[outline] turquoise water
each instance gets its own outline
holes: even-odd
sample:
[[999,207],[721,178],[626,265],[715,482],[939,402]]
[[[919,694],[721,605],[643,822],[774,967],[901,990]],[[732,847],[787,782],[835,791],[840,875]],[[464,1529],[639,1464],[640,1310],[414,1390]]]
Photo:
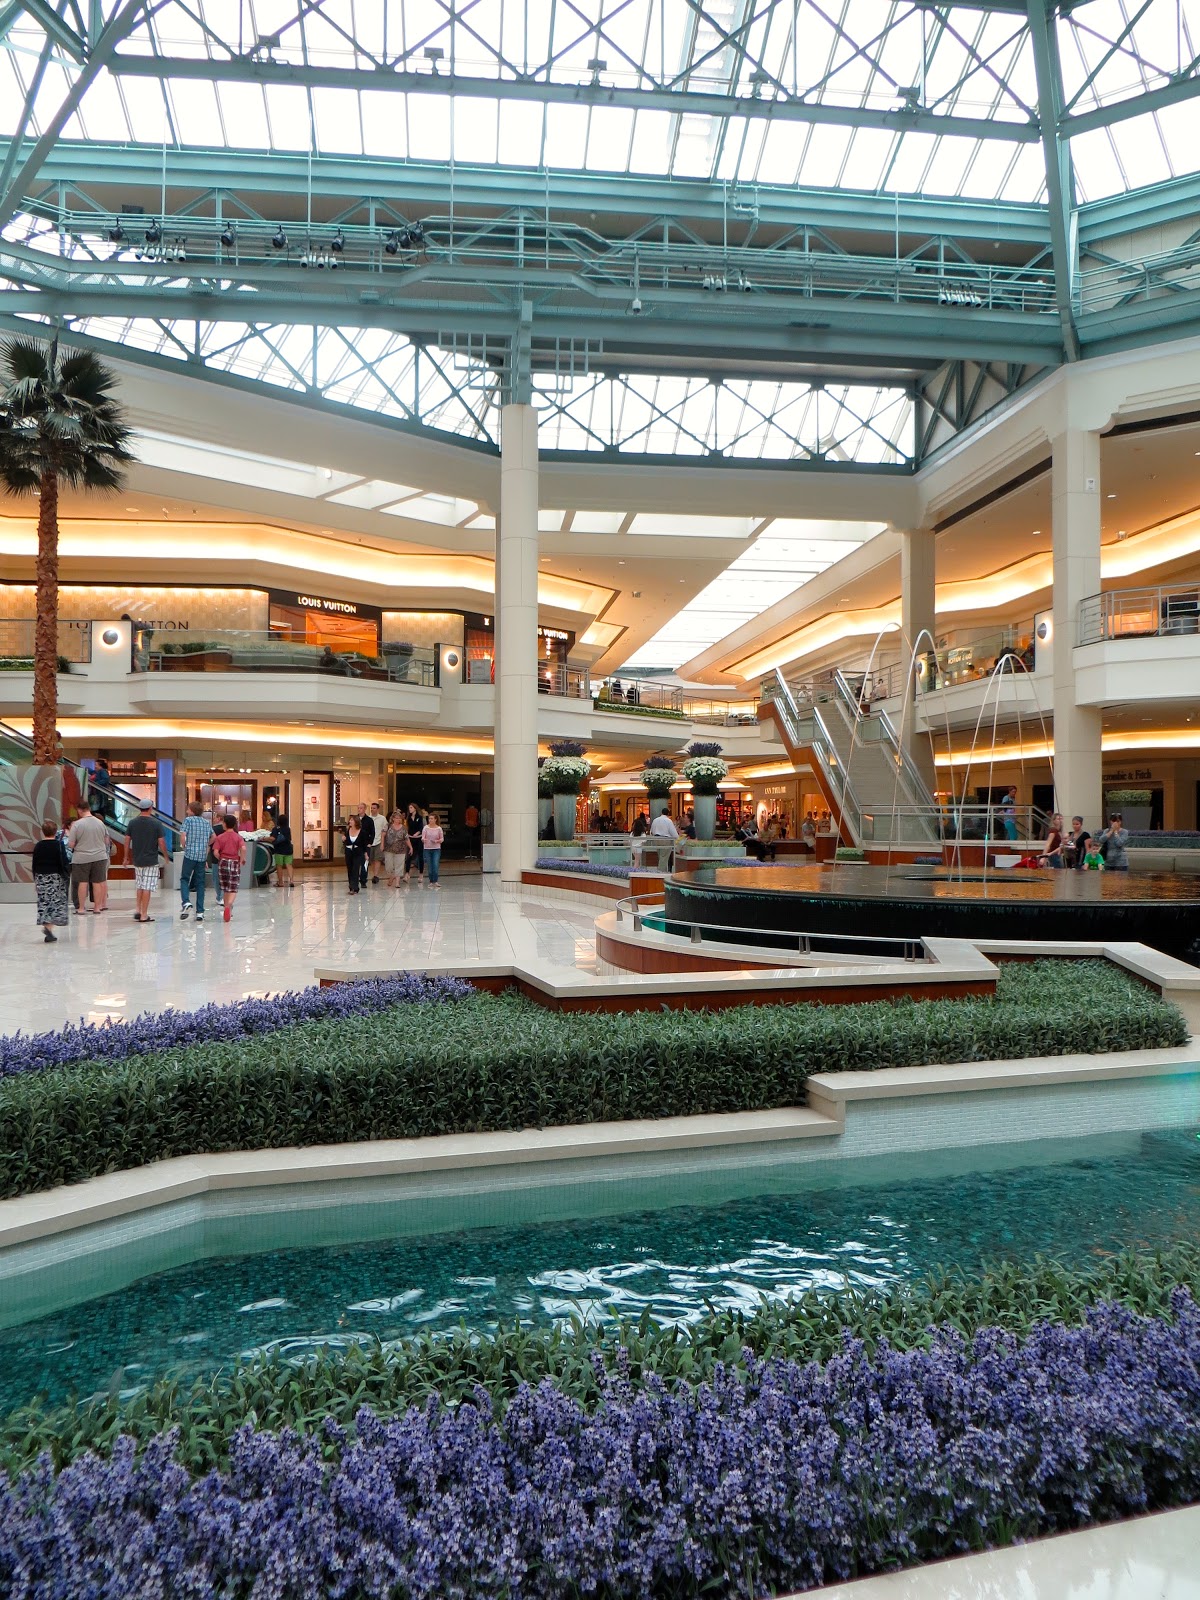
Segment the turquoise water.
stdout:
[[[1200,1239],[1200,1136],[1191,1131],[910,1158],[897,1163],[792,1165],[739,1181],[761,1183],[759,1192],[715,1203],[712,1180],[684,1174],[653,1192],[626,1181],[627,1211],[583,1220],[529,1222],[416,1237],[205,1260],[151,1276],[115,1293],[0,1333],[0,1411],[24,1403],[39,1392],[55,1399],[113,1389],[128,1393],[163,1373],[205,1375],[238,1356],[271,1350],[299,1357],[318,1346],[448,1329],[462,1321],[475,1329],[514,1319],[541,1325],[572,1314],[637,1317],[647,1308],[661,1321],[686,1320],[713,1306],[751,1308],[765,1296],[784,1296],[812,1286],[875,1285],[920,1277],[936,1265],[974,1266],[990,1258],[1027,1259],[1040,1252],[1085,1264],[1122,1247]],[[988,1170],[962,1166],[987,1159]]]

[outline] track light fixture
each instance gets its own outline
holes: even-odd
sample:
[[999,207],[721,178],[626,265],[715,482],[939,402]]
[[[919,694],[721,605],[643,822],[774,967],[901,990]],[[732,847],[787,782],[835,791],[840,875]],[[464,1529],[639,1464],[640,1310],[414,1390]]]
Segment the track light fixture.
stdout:
[[113,226],[109,229],[108,236],[110,242],[117,243],[124,241],[125,237],[125,233],[122,225],[119,219],[116,219]]
[[152,220],[147,226],[145,232],[145,240],[147,244],[156,244],[162,239],[162,230],[160,225],[157,220]]
[[273,248],[277,250],[283,250],[287,245],[287,237],[281,223],[277,229],[271,240]]
[[330,250],[335,254],[340,254],[344,251],[345,245],[343,230],[339,226],[330,244]]
[[399,247],[399,238],[396,230],[391,230],[388,234],[385,240],[384,247],[385,252],[392,256],[397,254]]
[[219,242],[224,248],[228,249],[233,247],[235,240],[235,235],[234,230],[230,224],[226,223],[223,228],[219,236]]

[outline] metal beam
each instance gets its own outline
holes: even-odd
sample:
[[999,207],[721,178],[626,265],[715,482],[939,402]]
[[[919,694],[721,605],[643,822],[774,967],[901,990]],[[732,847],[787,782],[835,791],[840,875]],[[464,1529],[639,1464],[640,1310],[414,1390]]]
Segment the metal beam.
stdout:
[[77,110],[89,88],[105,67],[119,45],[133,30],[143,15],[161,7],[163,0],[127,0],[126,0],[109,21],[85,64],[23,164],[0,196],[0,230],[10,221],[38,173],[45,158],[54,147],[66,125]]
[[1200,172],[1146,188],[1116,195],[1082,205],[1077,212],[1078,237],[1081,243],[1100,244],[1119,235],[1155,228],[1182,220],[1193,221],[1200,213]]
[[1155,90],[1150,90],[1111,104],[1065,118],[1062,124],[1063,137],[1069,138],[1155,112],[1196,97],[1200,94],[1200,74],[1194,61],[1184,75],[1178,77],[1171,83]]
[[690,115],[878,129],[1023,143],[1036,143],[1040,133],[1033,123],[939,114],[908,107],[891,111],[844,106],[785,95],[774,98],[662,87],[635,89],[612,85],[575,84],[538,78],[496,78],[384,68],[347,68],[236,57],[221,59],[116,54],[108,69],[116,76],[216,82],[241,82],[430,96],[665,111],[674,116]]
[[1074,179],[1068,142],[1059,137],[1059,124],[1062,113],[1063,89],[1055,28],[1055,0],[1028,0],[1028,14],[1037,85],[1042,146],[1044,155],[1056,299],[1067,361],[1079,360],[1079,342],[1073,319],[1073,298],[1075,271],[1075,244],[1073,236]]
[[40,180],[49,187],[65,183],[84,192],[101,185],[118,191],[145,188],[159,193],[164,176],[170,197],[216,192],[308,197],[310,181],[314,202],[388,201],[412,216],[444,209],[451,197],[457,206],[494,212],[519,208],[542,214],[578,213],[682,221],[728,231],[732,240],[749,227],[733,208],[734,201],[750,201],[756,210],[758,227],[818,227],[833,232],[853,231],[906,239],[943,235],[963,240],[1042,246],[1050,241],[1045,207],[1020,203],[804,189],[780,184],[732,185],[708,180],[383,160],[286,152],[245,152],[221,148],[167,149],[158,146],[60,142],[41,165]]
[[86,52],[86,42],[52,7],[47,0],[19,0],[19,8],[31,17],[43,30],[52,39],[78,63],[82,63]]

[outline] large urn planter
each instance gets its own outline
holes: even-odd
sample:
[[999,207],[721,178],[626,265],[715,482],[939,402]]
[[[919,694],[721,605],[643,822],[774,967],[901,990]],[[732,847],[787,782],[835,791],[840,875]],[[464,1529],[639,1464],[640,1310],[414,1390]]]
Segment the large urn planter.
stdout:
[[694,794],[692,802],[697,840],[712,840],[715,836],[716,828],[717,796],[709,794]]
[[538,827],[539,835],[543,834],[553,814],[553,796],[538,796]]
[[552,798],[553,813],[556,842],[565,842],[574,839],[577,808],[577,794],[556,793]]
[[669,795],[652,795],[649,800],[649,814],[652,821],[669,810],[670,802]]

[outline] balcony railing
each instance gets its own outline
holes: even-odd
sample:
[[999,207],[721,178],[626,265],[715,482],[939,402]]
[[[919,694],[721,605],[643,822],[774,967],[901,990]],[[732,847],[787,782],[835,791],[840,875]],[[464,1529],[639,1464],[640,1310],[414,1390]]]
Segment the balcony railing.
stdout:
[[1080,646],[1120,639],[1161,636],[1195,635],[1200,633],[1200,587],[1193,584],[1114,590],[1089,597],[1080,602],[1077,623],[1077,642]]
[[384,643],[374,655],[291,640],[275,632],[222,630],[205,632],[203,636],[183,635],[175,631],[140,629],[135,632],[133,656],[134,672],[249,672],[306,673],[434,687],[438,684],[439,647],[418,647],[401,643]]
[[[0,671],[33,671],[35,623],[32,619],[0,619]],[[91,623],[60,620],[57,629],[57,652],[60,668],[87,663],[91,660]]]
[[685,696],[683,703],[683,708],[686,719],[694,723],[726,727],[755,726],[758,720],[755,701],[708,700]]
[[539,692],[572,699],[590,700],[592,695],[589,672],[585,669],[579,669],[557,664],[542,663],[539,669]]
[[685,715],[682,688],[637,680],[614,680],[604,680],[595,697],[596,708],[611,711],[651,712],[683,720]]

